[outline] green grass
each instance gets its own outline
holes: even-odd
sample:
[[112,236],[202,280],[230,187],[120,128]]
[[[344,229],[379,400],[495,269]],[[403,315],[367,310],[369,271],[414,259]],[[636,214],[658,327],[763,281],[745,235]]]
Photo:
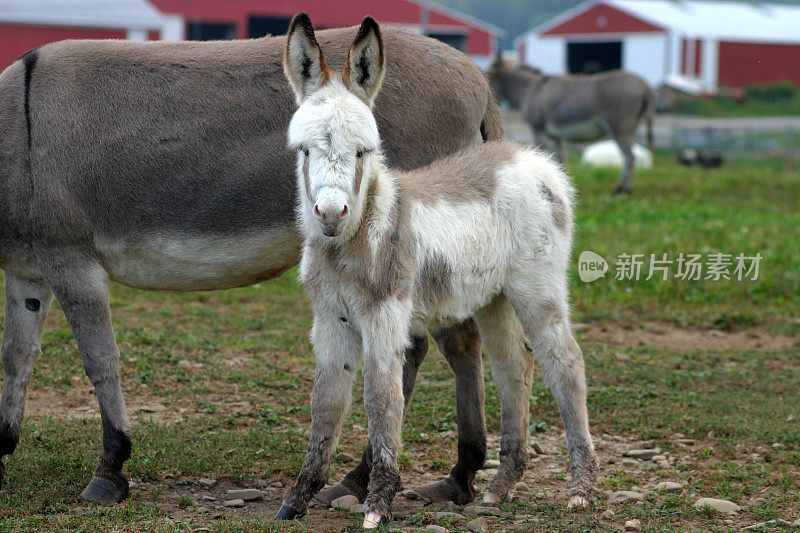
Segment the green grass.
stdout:
[[[277,280],[242,289],[211,293],[149,293],[113,286],[116,331],[122,353],[121,374],[132,420],[134,452],[125,472],[140,485],[127,503],[108,508],[80,504],[77,496],[90,478],[101,447],[98,421],[42,414],[42,405],[68,403],[67,411],[96,403],[62,312],[51,313],[42,356],[29,388],[34,392],[20,445],[10,461],[0,500],[0,531],[185,531],[206,525],[216,531],[304,530],[304,523],[281,527],[268,521],[274,510],[213,518],[192,513],[190,490],[199,477],[213,477],[231,485],[248,486],[261,480],[291,482],[302,461],[310,420],[309,393],[313,383],[313,358],[307,333],[312,316],[294,270]],[[800,511],[797,481],[800,476],[800,372],[797,344],[787,349],[673,349],[657,345],[621,345],[600,337],[578,333],[587,364],[592,432],[655,439],[667,452],[690,455],[695,463],[661,475],[681,479],[689,486],[683,494],[651,494],[643,505],[617,508],[617,525],[598,520],[598,512],[567,514],[562,503],[542,498],[524,499],[502,506],[507,512],[538,517],[534,530],[614,530],[624,519],[641,518],[646,530],[725,529],[722,518],[693,508],[694,495],[728,498],[742,504],[757,494],[769,504],[744,512],[739,525],[780,517],[795,519]],[[580,282],[574,267],[571,275],[574,321],[598,326],[614,324],[634,329],[660,324],[679,328],[750,329],[799,337],[800,253],[800,216],[797,206],[800,178],[776,164],[740,162],[723,170],[686,169],[661,160],[654,170],[637,172],[633,196],[611,196],[617,172],[571,167],[579,191],[575,251],[592,250],[610,260],[621,253],[744,252],[764,255],[759,281],[615,281],[612,272],[592,283]],[[432,353],[425,362],[404,428],[403,476],[417,469],[445,474],[452,465],[456,441],[438,434],[456,428],[452,375],[442,357]],[[532,400],[531,427],[553,436],[562,430],[552,396],[538,376]],[[365,426],[360,385],[340,448],[355,456],[366,439]],[[620,490],[643,484],[642,478],[615,466],[598,481],[600,489]],[[487,365],[487,422],[492,435],[500,432],[500,403]],[[675,447],[669,437],[678,431],[702,443],[690,453]],[[398,526],[419,526],[433,522],[426,514],[398,513]],[[538,472],[532,487],[549,481],[563,487],[563,475]],[[339,517],[330,528],[354,527],[357,517]],[[162,403],[165,413],[144,414],[139,407]],[[465,524],[446,520],[435,523],[458,530]],[[332,474],[337,477],[349,466],[336,461]],[[182,359],[201,366],[185,369],[177,365]],[[764,460],[746,460],[756,450]]]
[[682,114],[702,116],[733,118],[735,117],[790,116],[800,115],[800,91],[792,82],[786,81],[760,86],[747,87],[737,99],[735,90],[727,90],[723,88],[719,94],[713,97],[701,98],[685,95],[679,95],[676,99],[674,107],[671,111]]

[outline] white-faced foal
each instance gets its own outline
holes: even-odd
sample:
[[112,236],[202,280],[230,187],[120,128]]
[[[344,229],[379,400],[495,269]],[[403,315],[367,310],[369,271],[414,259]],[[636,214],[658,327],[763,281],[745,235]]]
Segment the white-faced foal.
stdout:
[[330,72],[307,19],[290,27],[284,68],[300,105],[289,126],[289,145],[298,150],[298,217],[305,239],[300,275],[315,311],[312,338],[317,359],[316,380],[312,397],[312,427],[307,456],[296,484],[287,491],[279,518],[293,518],[304,513],[311,496],[323,487],[349,404],[357,367],[364,359],[365,401],[374,460],[366,501],[364,527],[371,528],[391,518],[391,503],[400,482],[398,460],[403,409],[402,354],[412,334],[420,334],[475,316],[503,405],[502,466],[483,499],[498,502],[521,477],[527,460],[528,408],[533,375],[534,354],[555,397],[566,429],[572,479],[569,507],[584,507],[591,501],[596,462],[588,425],[583,357],[570,329],[566,271],[572,243],[572,187],[562,170],[547,157],[509,142],[489,142],[410,173],[393,172],[383,166],[378,129],[370,109],[383,77],[384,59],[378,24],[367,17],[356,36],[342,74]]

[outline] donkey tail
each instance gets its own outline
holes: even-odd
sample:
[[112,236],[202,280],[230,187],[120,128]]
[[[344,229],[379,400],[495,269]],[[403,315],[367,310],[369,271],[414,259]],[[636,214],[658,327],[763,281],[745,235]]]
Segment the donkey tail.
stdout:
[[503,130],[502,119],[497,101],[493,92],[489,89],[486,108],[480,127],[480,131],[484,142],[494,140],[501,140],[503,137]]

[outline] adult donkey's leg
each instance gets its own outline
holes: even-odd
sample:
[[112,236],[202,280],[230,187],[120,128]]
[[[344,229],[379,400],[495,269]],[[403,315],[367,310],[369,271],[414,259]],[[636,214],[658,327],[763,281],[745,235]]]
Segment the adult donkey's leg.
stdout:
[[4,470],[2,457],[12,454],[18,442],[23,416],[28,382],[33,370],[35,361],[41,353],[41,338],[52,295],[48,286],[44,283],[26,280],[4,271],[6,303],[5,310],[5,325],[2,342],[2,359],[4,375],[4,381],[0,403],[0,485],[2,485]]
[[476,472],[483,467],[486,456],[486,436],[484,410],[484,385],[481,352],[481,339],[474,321],[471,319],[459,325],[434,332],[433,336],[454,372],[455,380],[458,432],[458,461],[446,479],[414,490],[424,498],[433,502],[452,501],[457,504],[465,504],[474,500],[475,494],[473,483]]
[[[373,461],[372,446],[368,443],[362,455],[361,461],[358,466],[347,474],[341,482],[320,492],[314,499],[326,506],[330,506],[333,500],[346,495],[356,496],[362,504],[367,495],[367,488]],[[407,409],[413,392],[418,370],[428,351],[428,342],[427,337],[417,337],[412,339],[412,345],[406,350],[403,371],[403,383],[404,407]]]
[[625,135],[615,136],[615,140],[618,144],[623,154],[624,160],[624,167],[618,183],[614,191],[616,193],[630,193],[632,190],[633,176],[635,161],[632,149],[633,139]]
[[80,254],[70,254],[49,265],[45,276],[62,308],[70,325],[82,357],[85,371],[95,388],[101,415],[103,434],[103,454],[90,483],[80,495],[86,500],[104,503],[115,503],[126,499],[129,489],[128,479],[121,473],[124,462],[131,456],[130,428],[120,383],[118,366],[120,354],[115,339],[111,318],[107,274],[97,262]]

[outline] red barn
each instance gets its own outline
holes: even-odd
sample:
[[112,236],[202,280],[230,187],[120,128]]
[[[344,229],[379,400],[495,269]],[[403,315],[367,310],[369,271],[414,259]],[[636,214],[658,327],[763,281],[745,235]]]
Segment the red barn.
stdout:
[[383,24],[402,26],[439,39],[466,53],[482,66],[486,67],[495,53],[496,39],[504,31],[467,15],[424,0],[303,0],[0,0],[0,70],[30,49],[52,41],[74,38],[115,38],[179,40],[183,39],[200,40],[258,37],[268,34],[284,34],[291,18],[297,11],[307,11],[318,28],[357,25],[365,15],[370,14]]
[[590,0],[517,38],[516,46],[521,62],[536,66],[549,73],[566,73],[593,72],[621,68],[637,73],[654,85],[679,77],[695,81],[697,85],[712,90],[719,86],[739,87],[788,80],[800,85],[800,6],[729,1],[683,0]]

